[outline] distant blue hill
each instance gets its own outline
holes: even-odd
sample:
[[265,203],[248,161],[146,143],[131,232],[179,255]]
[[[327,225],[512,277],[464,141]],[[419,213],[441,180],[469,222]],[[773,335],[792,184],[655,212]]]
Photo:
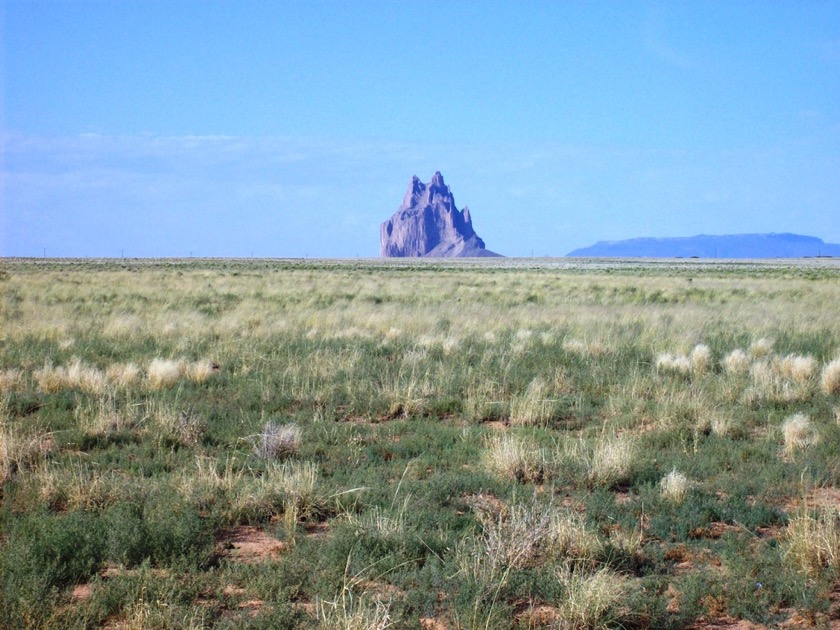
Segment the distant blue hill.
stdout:
[[820,238],[787,233],[770,234],[710,235],[701,235],[690,237],[652,238],[639,238],[617,241],[601,241],[591,246],[574,250],[566,255],[570,257],[636,257],[659,258],[697,257],[702,258],[792,258],[826,256],[840,256],[840,245],[826,243]]

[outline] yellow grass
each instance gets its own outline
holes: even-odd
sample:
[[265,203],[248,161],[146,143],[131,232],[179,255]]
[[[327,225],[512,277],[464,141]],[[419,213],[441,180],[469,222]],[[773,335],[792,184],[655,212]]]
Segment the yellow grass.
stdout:
[[836,358],[824,366],[821,374],[820,381],[822,391],[827,394],[836,396],[840,394],[840,358]]

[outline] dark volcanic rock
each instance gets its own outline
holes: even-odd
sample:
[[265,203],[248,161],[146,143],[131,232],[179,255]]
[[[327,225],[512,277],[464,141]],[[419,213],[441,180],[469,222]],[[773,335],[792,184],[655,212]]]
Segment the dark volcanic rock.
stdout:
[[572,251],[566,256],[577,257],[646,257],[653,258],[666,257],[735,258],[785,258],[827,256],[840,256],[840,245],[826,243],[819,238],[786,233],[770,233],[711,236],[703,235],[691,237],[657,238],[640,238],[618,241],[602,241],[588,247]]
[[422,183],[416,176],[412,178],[402,204],[394,215],[380,226],[380,252],[382,257],[483,257],[500,255],[486,249],[484,243],[473,230],[469,208],[459,211],[449,188],[445,183],[440,172],[436,172],[429,184]]

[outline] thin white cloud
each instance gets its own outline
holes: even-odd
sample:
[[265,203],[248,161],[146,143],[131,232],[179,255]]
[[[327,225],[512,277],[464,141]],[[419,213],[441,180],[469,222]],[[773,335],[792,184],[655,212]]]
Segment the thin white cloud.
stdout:
[[662,5],[657,5],[652,7],[643,20],[641,31],[642,42],[646,50],[660,61],[672,67],[684,69],[698,69],[699,63],[688,53],[679,49],[669,36],[666,21],[666,17]]

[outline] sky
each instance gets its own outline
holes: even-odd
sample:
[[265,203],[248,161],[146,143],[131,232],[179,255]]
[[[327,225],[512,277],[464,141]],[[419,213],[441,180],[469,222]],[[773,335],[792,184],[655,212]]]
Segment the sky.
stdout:
[[413,174],[427,182],[441,170],[459,208],[470,206],[474,227],[490,249],[509,256],[557,256],[604,239],[793,231],[840,244],[840,1],[560,1],[317,1],[0,0],[0,255],[90,257],[220,256],[243,257],[374,257],[379,255],[379,225],[398,209]]

